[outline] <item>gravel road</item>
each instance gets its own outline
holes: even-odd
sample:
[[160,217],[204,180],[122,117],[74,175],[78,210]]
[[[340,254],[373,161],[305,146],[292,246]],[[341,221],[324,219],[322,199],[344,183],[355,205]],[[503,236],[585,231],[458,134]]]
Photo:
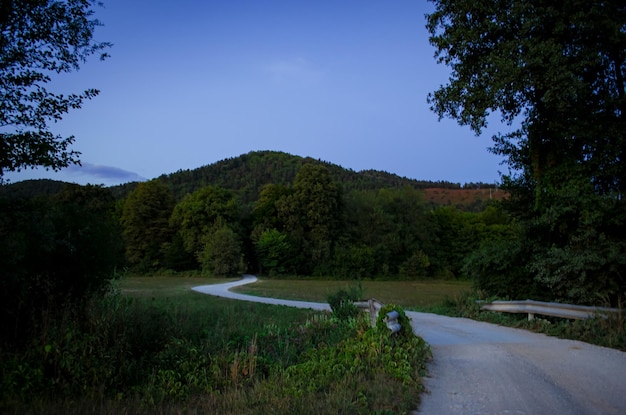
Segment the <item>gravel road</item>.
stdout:
[[[604,414],[626,415],[626,353],[581,342],[558,339],[539,334],[466,319],[454,318],[425,313],[407,312],[412,321],[414,332],[430,343],[433,353],[433,360],[429,367],[429,375],[424,381],[427,390],[417,414],[429,415],[465,414],[470,415],[545,415]],[[251,296],[230,292],[229,288],[257,281],[255,276],[246,275],[242,280],[231,283],[194,287],[193,290],[207,294],[234,299],[322,310],[330,310],[328,304],[285,300]]]

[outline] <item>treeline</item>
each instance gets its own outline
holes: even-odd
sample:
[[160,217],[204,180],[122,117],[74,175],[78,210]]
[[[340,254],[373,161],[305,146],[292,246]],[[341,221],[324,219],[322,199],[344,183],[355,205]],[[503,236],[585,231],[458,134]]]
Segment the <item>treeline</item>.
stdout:
[[[250,153],[252,159],[267,157],[271,160],[283,158],[287,165],[242,162],[250,159],[232,160],[218,168],[228,177],[232,171],[222,166],[234,167],[233,178],[206,184],[193,183],[194,190],[184,194],[166,178],[182,178],[176,175],[162,177],[121,189],[63,184],[62,191],[58,182],[42,181],[0,187],[0,247],[2,266],[0,270],[0,300],[6,305],[0,313],[3,340],[24,339],[40,324],[67,304],[79,308],[82,300],[105,289],[117,269],[149,274],[166,270],[224,276],[250,272],[269,278],[294,275],[344,279],[385,279],[470,278],[488,294],[511,298],[528,298],[590,304],[618,304],[624,287],[623,280],[612,276],[622,268],[623,251],[606,238],[593,245],[579,244],[567,252],[543,249],[533,240],[547,232],[563,233],[595,209],[595,199],[569,197],[570,210],[554,211],[556,229],[538,222],[531,233],[510,213],[522,206],[518,199],[484,201],[470,206],[438,205],[425,197],[429,190],[411,186],[373,186],[371,177],[386,178],[388,174],[372,175],[356,184],[339,177],[331,164],[274,153]],[[617,228],[585,228],[585,234],[571,234],[579,239],[619,233]],[[256,171],[259,179],[243,187],[245,171]],[[297,169],[292,181],[284,172]],[[620,210],[611,215],[621,225]],[[274,183],[272,171],[282,172]],[[25,197],[30,192],[40,196]]]
[[[464,258],[485,240],[499,237],[509,231],[509,219],[494,206],[483,208],[481,212],[466,212],[453,206],[435,206],[425,199],[419,183],[384,173],[366,172],[363,176],[323,162],[270,152],[251,154],[213,166],[225,177],[203,186],[191,180],[187,185],[197,190],[182,193],[175,183],[187,180],[180,173],[125,187],[80,186],[47,180],[33,181],[0,186],[0,299],[5,306],[1,313],[2,338],[9,342],[28,338],[67,304],[76,309],[84,299],[103,291],[116,271],[128,270],[146,274],[168,270],[224,276],[250,272],[269,277],[285,275],[318,276],[342,279],[371,278],[456,278],[461,277]],[[377,181],[390,187],[374,186]],[[359,178],[352,182],[343,178]]]
[[452,207],[432,207],[425,199],[422,191],[413,187],[362,189],[343,185],[325,163],[303,163],[292,182],[267,183],[263,186],[256,200],[248,202],[249,192],[238,192],[213,184],[187,194],[178,202],[175,191],[161,179],[141,183],[120,202],[120,219],[123,231],[128,266],[138,271],[149,272],[162,268],[178,270],[198,269],[209,275],[231,275],[243,272],[255,272],[269,277],[280,275],[327,276],[339,278],[404,278],[459,277],[464,257],[482,241],[506,233],[508,218],[492,206],[479,213],[464,212]]
[[[622,199],[576,196],[585,186],[574,187],[566,196],[553,199],[544,219],[528,224],[523,219],[529,202],[516,196],[502,199],[508,193],[496,188],[469,189],[483,184],[443,188],[441,183],[419,182],[380,172],[368,171],[356,173],[322,161],[273,152],[256,152],[200,169],[160,177],[151,181],[110,188],[88,187],[111,205],[101,223],[115,223],[116,258],[106,269],[127,269],[144,274],[164,270],[199,272],[208,275],[235,275],[246,271],[269,277],[285,275],[318,276],[341,279],[364,278],[470,278],[485,292],[507,298],[528,298],[586,304],[620,304],[625,286],[621,270],[624,264]],[[13,268],[26,270],[46,255],[36,255],[32,261],[28,255],[12,252],[36,252],[11,234],[24,231],[32,241],[42,241],[48,251],[58,243],[31,232],[57,228],[43,206],[57,203],[59,182],[39,181],[0,187],[0,197],[7,198],[2,251]],[[11,207],[22,197],[35,192],[42,196],[27,199],[26,206]],[[42,271],[32,271],[39,278],[47,272],[42,264]],[[62,256],[48,255],[51,261]]]
[[[335,180],[341,183],[345,191],[358,190],[375,190],[383,188],[398,188],[408,187],[416,189],[438,188],[451,189],[495,187],[495,184],[473,183],[463,185],[442,181],[427,181],[411,179],[383,171],[373,170],[354,171],[328,162],[307,157],[301,157],[282,152],[270,151],[257,151],[219,161],[210,165],[191,170],[181,170],[174,173],[161,175],[158,180],[171,187],[175,199],[179,200],[186,195],[209,185],[214,185],[236,192],[242,204],[250,204],[257,200],[263,187],[268,184],[287,185],[293,183],[298,172],[306,164],[320,164],[327,168]],[[110,189],[117,198],[124,198],[139,183],[130,183],[113,187]]]

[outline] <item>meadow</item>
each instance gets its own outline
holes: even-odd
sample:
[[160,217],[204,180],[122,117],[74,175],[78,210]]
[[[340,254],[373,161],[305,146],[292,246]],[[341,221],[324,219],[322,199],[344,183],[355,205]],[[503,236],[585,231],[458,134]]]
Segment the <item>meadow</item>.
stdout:
[[390,303],[399,305],[408,310],[422,310],[438,306],[445,301],[459,297],[471,290],[471,282],[467,281],[428,280],[417,281],[399,280],[382,281],[378,280],[348,281],[309,279],[262,279],[255,283],[234,288],[233,291],[251,295],[297,300],[320,302],[327,302],[327,297],[339,290],[361,290],[361,299],[367,299],[374,298],[385,304]]
[[421,382],[430,354],[428,346],[408,329],[392,337],[385,326],[370,328],[365,318],[340,319],[330,313],[222,299],[193,292],[189,287],[225,280],[179,277],[123,278],[104,299],[94,300],[78,316],[76,310],[68,310],[66,320],[48,322],[32,346],[21,352],[1,351],[0,413],[7,414],[267,414],[406,413],[418,407],[422,389]]

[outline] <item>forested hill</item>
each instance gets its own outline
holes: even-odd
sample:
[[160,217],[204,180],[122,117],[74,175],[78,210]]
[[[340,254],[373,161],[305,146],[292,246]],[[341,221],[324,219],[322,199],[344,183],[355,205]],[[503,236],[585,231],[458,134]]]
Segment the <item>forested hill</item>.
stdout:
[[0,186],[0,196],[4,196],[10,198],[30,198],[40,196],[48,196],[56,194],[62,191],[67,184],[66,182],[46,179],[40,179],[36,180],[27,180],[11,184],[3,185]]
[[[346,192],[353,190],[373,190],[408,187],[423,190],[426,199],[437,205],[451,205],[462,206],[466,209],[474,210],[491,198],[501,198],[504,194],[500,191],[496,192],[493,186],[481,183],[462,184],[440,181],[436,182],[411,179],[383,171],[371,170],[355,171],[338,165],[308,157],[302,157],[275,151],[257,151],[222,160],[196,169],[182,170],[169,174],[164,174],[156,178],[170,187],[176,200],[180,200],[186,195],[209,185],[213,185],[234,191],[245,205],[256,201],[262,188],[269,183],[288,186],[292,184],[300,168],[305,164],[320,164],[325,166]],[[26,197],[55,194],[63,188],[64,182],[49,180],[29,180],[0,187],[0,193],[12,197]],[[137,181],[108,188],[117,199],[125,198],[129,192],[137,187]]]
[[[461,189],[461,185],[457,183],[422,181],[411,179],[382,171],[368,170],[357,172],[353,170],[344,168],[338,165],[308,157],[301,157],[282,152],[270,151],[257,151],[241,155],[237,157],[225,159],[212,164],[191,170],[181,170],[172,174],[162,175],[158,179],[171,187],[177,200],[181,199],[185,194],[193,192],[208,185],[215,185],[232,190],[239,194],[245,204],[256,200],[261,190],[266,184],[289,185],[293,182],[297,173],[304,164],[321,164],[328,168],[335,179],[342,184],[344,191],[357,190],[375,190],[383,188],[398,188],[409,187],[419,189],[435,188],[444,189]],[[121,198],[136,186],[136,182],[110,188],[116,197]]]

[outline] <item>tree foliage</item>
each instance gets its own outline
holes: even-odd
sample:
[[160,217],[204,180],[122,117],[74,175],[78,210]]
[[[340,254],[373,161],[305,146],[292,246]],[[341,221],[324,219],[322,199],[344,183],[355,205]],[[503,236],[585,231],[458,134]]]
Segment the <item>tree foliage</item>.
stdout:
[[64,138],[51,132],[49,128],[51,123],[59,121],[70,109],[80,108],[85,100],[95,97],[99,91],[90,88],[82,93],[66,95],[53,92],[47,89],[53,75],[77,70],[92,54],[101,53],[101,59],[107,55],[101,52],[111,44],[93,41],[94,30],[101,24],[93,15],[94,0],[67,0],[63,1],[41,0],[7,0],[0,4],[0,179],[5,171],[16,171],[28,167],[41,166],[58,169],[78,162],[78,153],[70,149],[74,136]]
[[287,270],[287,266],[290,257],[293,253],[286,234],[272,228],[263,231],[256,242],[255,247],[261,273],[272,276],[284,274]]
[[174,200],[170,188],[158,181],[154,180],[140,183],[136,189],[130,193],[124,204],[121,219],[125,243],[126,257],[129,264],[143,271],[158,269],[164,265],[166,253],[165,247],[171,240],[171,232],[169,224],[169,220],[174,208]]
[[175,206],[170,219],[170,223],[174,230],[181,237],[185,250],[197,258],[201,263],[208,242],[212,240],[213,234],[224,226],[238,226],[240,218],[240,206],[233,193],[217,186],[209,186],[188,195]]
[[101,293],[107,287],[119,258],[122,247],[120,231],[114,213],[114,201],[110,193],[101,187],[69,185],[56,196],[28,200],[22,199],[0,199],[0,296],[3,306],[0,315],[3,337],[7,342],[24,341],[32,326],[40,324],[43,317],[51,317],[62,311],[65,305],[80,306],[89,296]]
[[626,129],[626,93],[624,81],[626,74],[626,7],[619,1],[571,1],[563,3],[511,0],[503,1],[483,0],[478,2],[442,0],[435,1],[436,11],[428,17],[428,28],[431,34],[431,42],[437,49],[438,60],[452,68],[451,82],[428,96],[432,108],[440,117],[449,116],[479,133],[486,126],[488,114],[498,111],[505,122],[520,124],[519,130],[495,136],[494,151],[508,157],[509,164],[534,183],[538,204],[545,187],[555,183],[559,177],[569,177],[572,171],[579,172],[594,184],[595,190],[603,194],[624,191],[624,156]]
[[231,228],[226,225],[222,225],[210,233],[207,238],[201,257],[202,270],[206,273],[213,276],[234,276],[240,274],[244,271],[243,266],[241,242],[236,234]]
[[300,261],[299,272],[307,274],[311,272],[320,273],[328,275],[331,268],[334,245],[343,227],[344,218],[342,189],[332,177],[328,169],[321,165],[305,164],[298,173],[294,181],[291,193],[277,201],[276,206],[279,219],[282,221],[284,229],[291,235],[291,241],[297,248],[302,258],[307,258],[307,261]]
[[525,272],[561,300],[593,302],[593,298],[608,297],[614,302],[624,291],[625,223],[623,219],[626,166],[624,159],[626,144],[626,6],[620,1],[576,1],[562,2],[516,0],[496,1],[492,0],[468,1],[436,0],[434,13],[428,16],[428,28],[439,62],[447,64],[452,70],[449,83],[428,96],[431,107],[440,117],[448,116],[480,133],[486,125],[489,114],[498,112],[514,131],[494,136],[493,152],[506,156],[513,173],[504,177],[504,184],[511,196],[506,206],[522,226],[519,242],[534,249],[524,251]]

